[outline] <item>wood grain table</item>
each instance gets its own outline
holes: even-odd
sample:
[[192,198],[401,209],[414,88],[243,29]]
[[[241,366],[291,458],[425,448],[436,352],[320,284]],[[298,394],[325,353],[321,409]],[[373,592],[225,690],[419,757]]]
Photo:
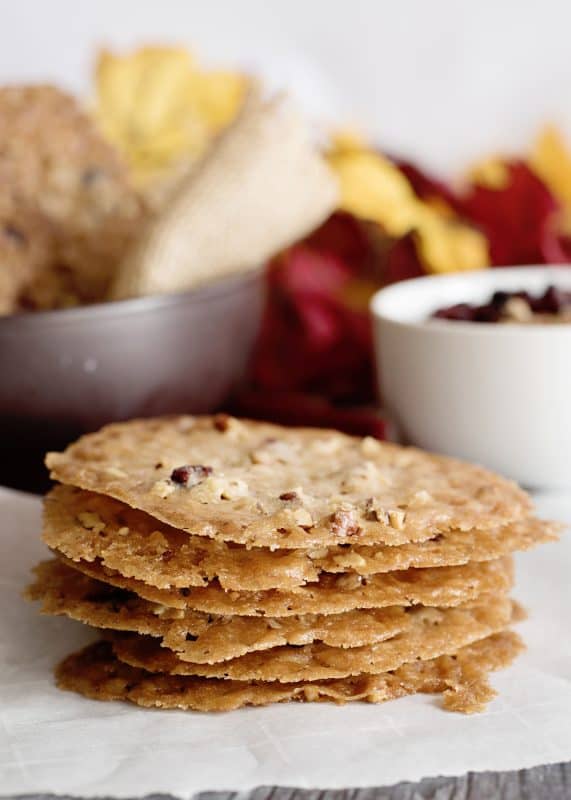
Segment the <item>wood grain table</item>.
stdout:
[[[470,773],[465,776],[425,779],[417,783],[400,783],[394,786],[362,789],[330,790],[304,790],[292,788],[262,787],[247,793],[227,792],[208,792],[195,795],[192,800],[570,800],[571,796],[571,762],[517,771]],[[67,795],[25,794],[21,795],[0,795],[0,800],[89,800]],[[130,800],[175,800],[169,795],[149,794],[143,798]],[[115,800],[109,796],[98,796],[97,800]],[[177,800],[191,800],[185,797]]]

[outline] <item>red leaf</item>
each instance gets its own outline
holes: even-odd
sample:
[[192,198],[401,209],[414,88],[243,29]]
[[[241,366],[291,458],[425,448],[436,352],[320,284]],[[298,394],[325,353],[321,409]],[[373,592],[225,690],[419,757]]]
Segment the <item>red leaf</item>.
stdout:
[[418,255],[414,236],[411,232],[395,242],[388,252],[384,269],[384,279],[387,284],[422,276],[426,274]]
[[514,161],[508,164],[509,182],[505,188],[495,189],[479,185],[473,185],[462,203],[465,215],[480,227],[489,240],[492,264],[496,266],[542,263],[552,261],[558,249],[553,227],[553,216],[558,207],[557,201],[543,182],[523,162]]
[[322,254],[329,253],[342,260],[344,264],[356,274],[360,273],[370,257],[371,245],[367,230],[367,225],[349,213],[343,212],[336,212],[306,240],[306,244]]
[[440,199],[447,203],[451,208],[457,210],[460,204],[457,196],[448,185],[410,162],[396,159],[395,164],[408,180],[417,196],[422,200],[427,201],[433,199]]
[[374,385],[371,326],[368,313],[351,309],[343,301],[342,289],[353,273],[347,263],[327,252],[321,252],[303,244],[292,247],[270,266],[268,301],[261,334],[252,364],[251,377],[257,387],[268,390],[296,390],[311,391],[331,398],[370,401],[374,396]]
[[352,277],[352,271],[339,257],[327,252],[323,253],[311,249],[305,243],[293,247],[276,260],[271,267],[269,275],[272,286],[288,293],[307,292],[313,292],[331,294],[340,292],[343,286]]

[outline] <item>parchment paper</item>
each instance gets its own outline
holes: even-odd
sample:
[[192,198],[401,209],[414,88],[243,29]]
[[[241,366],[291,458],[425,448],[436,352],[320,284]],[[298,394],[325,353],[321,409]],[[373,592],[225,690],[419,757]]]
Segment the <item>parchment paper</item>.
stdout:
[[[293,704],[214,715],[143,710],[126,704],[99,703],[56,690],[52,680],[53,663],[91,638],[80,625],[67,620],[39,616],[36,608],[19,597],[32,565],[47,553],[39,542],[40,500],[6,490],[0,492],[0,794],[41,791],[65,794],[131,796],[166,791],[180,797],[204,790],[247,790],[260,785],[283,785],[304,788],[337,788],[389,785],[401,780],[417,780],[425,776],[456,775],[469,771],[514,769],[571,759],[571,536],[518,557],[517,596],[531,611],[531,618],[519,627],[530,649],[514,666],[493,678],[500,695],[486,713],[469,717],[442,711],[433,697],[406,698],[383,705],[356,704],[343,707]],[[571,495],[546,494],[536,498],[541,515],[571,522]]]

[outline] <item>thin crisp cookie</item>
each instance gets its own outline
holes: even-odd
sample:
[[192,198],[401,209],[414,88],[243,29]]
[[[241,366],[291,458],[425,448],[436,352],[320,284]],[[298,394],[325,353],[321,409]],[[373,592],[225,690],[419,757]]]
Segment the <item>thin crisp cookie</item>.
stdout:
[[203,586],[216,577],[224,589],[261,590],[275,588],[293,588],[318,579],[320,571],[302,550],[278,550],[273,552],[266,548],[249,549],[241,545],[191,535],[160,522],[149,515],[111,498],[60,484],[46,496],[44,505],[43,540],[49,546],[74,561],[99,561],[103,566],[160,588]]
[[[363,609],[325,616],[317,614],[276,618],[260,617],[218,616],[190,610],[174,609],[144,600],[130,592],[96,581],[54,559],[35,567],[36,580],[27,590],[28,599],[42,602],[42,613],[54,615],[64,615],[94,627],[131,632],[156,637],[162,646],[176,653],[179,659],[197,663],[214,663],[238,657],[248,653],[288,645],[300,646],[320,642],[331,647],[352,648],[383,641],[415,625],[411,607],[392,606],[379,609]],[[480,596],[471,605],[488,602],[487,598]]]
[[538,544],[556,539],[558,526],[532,518],[484,531],[446,531],[424,542],[397,546],[376,545],[362,546],[346,544],[327,548],[279,550],[245,546],[187,534],[111,498],[60,484],[45,497],[43,539],[50,547],[75,561],[99,561],[103,566],[160,588],[203,586],[216,578],[225,590],[292,589],[317,580],[322,572],[335,573],[350,572],[365,576],[402,569],[466,564],[470,561],[492,560],[517,550],[526,550]]
[[509,557],[493,561],[450,567],[405,570],[363,578],[358,575],[323,575],[318,582],[292,591],[271,590],[256,592],[226,592],[215,582],[204,588],[159,589],[105,568],[97,562],[75,562],[60,556],[64,563],[96,579],[133,592],[146,599],[173,608],[189,608],[213,614],[282,617],[300,614],[334,614],[361,608],[378,608],[395,605],[456,606],[474,599],[482,594],[496,593],[503,594],[513,586],[513,559]]
[[186,417],[119,422],[82,437],[62,453],[49,453],[46,462],[55,480],[114,497],[190,534],[255,546],[289,549],[336,545],[341,543],[398,545],[427,539],[442,531],[492,528],[529,516],[531,500],[514,484],[482,468],[444,457],[367,438],[361,439],[333,431],[291,428],[224,417]]
[[65,659],[55,671],[58,688],[75,692],[92,699],[128,701],[147,708],[192,710],[206,712],[234,710],[246,706],[261,706],[284,701],[345,703],[359,701],[379,703],[416,693],[442,693],[445,708],[466,713],[482,711],[495,694],[487,679],[490,672],[508,666],[524,648],[519,637],[511,631],[504,631],[463,648],[454,655],[404,665],[392,673],[316,682],[282,683],[255,683],[194,677],[154,674],[127,665],[116,659],[109,642],[99,642]]
[[242,656],[238,658],[215,664],[199,664],[183,661],[175,654],[166,650],[153,638],[130,634],[110,633],[115,656],[126,663],[152,672],[240,680],[293,682],[338,678],[391,671],[410,661],[425,660],[445,654],[453,654],[460,648],[504,629],[511,622],[512,604],[507,596],[488,601],[487,605],[457,609],[416,608],[409,612],[410,624],[403,631],[384,641],[369,645],[347,649],[317,643],[296,647],[288,645]]

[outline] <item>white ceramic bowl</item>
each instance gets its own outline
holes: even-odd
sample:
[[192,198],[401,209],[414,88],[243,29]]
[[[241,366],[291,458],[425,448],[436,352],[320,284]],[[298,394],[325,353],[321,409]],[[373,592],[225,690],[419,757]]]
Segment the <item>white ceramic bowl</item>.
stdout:
[[483,464],[529,487],[571,487],[571,325],[490,324],[429,319],[433,311],[459,302],[480,303],[488,301],[495,290],[526,290],[536,295],[552,284],[571,291],[571,267],[525,267],[426,277],[396,284],[379,291],[371,300],[381,401],[398,425],[403,440],[424,448]]

